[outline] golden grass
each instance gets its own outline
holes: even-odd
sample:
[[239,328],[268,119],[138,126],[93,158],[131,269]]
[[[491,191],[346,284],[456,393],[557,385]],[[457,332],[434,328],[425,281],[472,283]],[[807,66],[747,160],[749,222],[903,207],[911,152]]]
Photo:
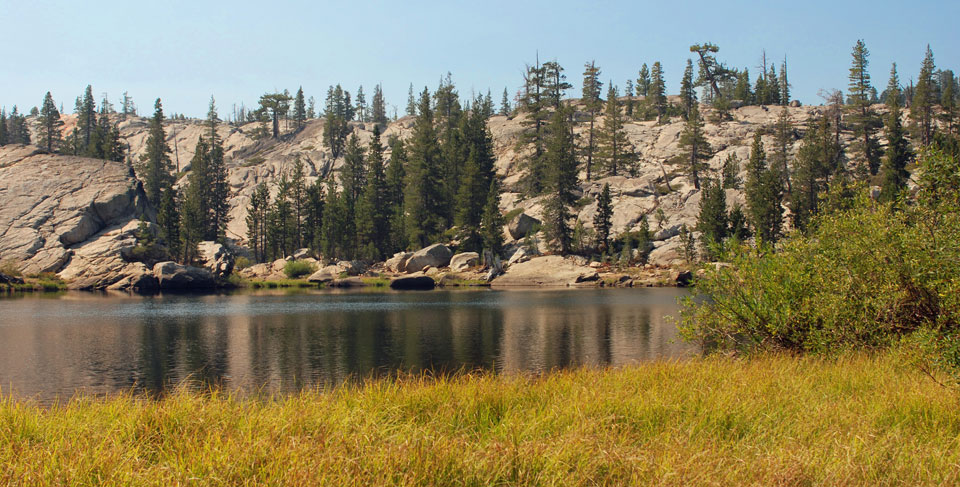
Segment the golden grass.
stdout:
[[325,392],[314,391],[263,400],[218,393],[178,392],[157,401],[126,395],[108,398],[79,397],[61,405],[45,408],[6,397],[0,400],[0,485],[681,485],[957,485],[960,480],[960,395],[901,364],[891,353],[877,356],[849,355],[833,359],[768,356],[744,360],[713,358],[604,370],[576,370],[536,376],[463,375],[455,378],[378,380]]

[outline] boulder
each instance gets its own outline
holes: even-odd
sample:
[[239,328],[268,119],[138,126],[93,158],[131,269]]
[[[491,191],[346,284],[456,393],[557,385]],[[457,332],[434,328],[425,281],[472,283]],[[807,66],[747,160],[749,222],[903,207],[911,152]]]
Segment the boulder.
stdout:
[[454,271],[462,271],[470,268],[479,265],[479,254],[476,252],[467,252],[463,253],[459,253],[450,258],[449,267]]
[[277,273],[282,273],[287,262],[293,258],[288,259],[278,259],[272,262],[271,267],[272,272]]
[[364,262],[355,260],[353,261],[347,261],[344,260],[337,262],[336,266],[343,272],[344,272],[349,276],[358,276],[362,274],[367,270],[368,266]]
[[0,284],[22,284],[24,283],[23,279],[15,276],[11,276],[0,272]]
[[146,293],[155,292],[159,287],[159,282],[152,270],[143,263],[139,262],[130,262],[121,272],[122,276],[119,280],[107,287],[108,290],[119,290],[134,291],[142,293]]
[[327,283],[339,278],[341,273],[341,268],[336,265],[331,265],[323,268],[314,273],[307,278],[308,282],[323,283]]
[[224,279],[232,273],[235,260],[231,251],[225,246],[219,243],[211,241],[204,241],[199,243],[197,247],[200,258],[203,262],[204,268],[208,269],[219,279]]
[[401,273],[406,271],[406,264],[408,260],[413,254],[412,252],[397,252],[390,258],[385,261],[386,268],[392,272]]
[[494,279],[490,284],[494,287],[541,287],[595,286],[599,278],[597,271],[587,266],[578,265],[573,260],[555,255],[537,257],[525,262],[515,264],[509,267],[504,274]]
[[206,269],[183,265],[170,261],[158,263],[154,266],[153,273],[158,282],[159,288],[163,290],[175,290],[206,289],[214,287],[216,283],[215,279],[212,273]]
[[422,274],[417,274],[413,275],[410,275],[398,277],[391,280],[390,285],[391,289],[400,290],[431,290],[435,288],[437,282],[432,278]]
[[541,221],[528,215],[525,213],[520,213],[507,224],[507,229],[509,234],[513,239],[518,240],[523,238],[531,232],[535,227],[540,225]]
[[406,272],[411,273],[420,271],[427,267],[443,267],[448,265],[452,256],[452,252],[444,244],[434,244],[415,252],[408,260],[406,264]]
[[534,255],[525,248],[520,246],[513,254],[507,262],[508,265],[511,265],[529,260]]
[[685,287],[690,285],[693,279],[693,273],[688,270],[677,270],[672,273],[671,280],[679,287]]
[[306,248],[302,248],[295,251],[292,255],[293,259],[298,260],[302,260],[307,259],[310,255],[310,249]]
[[351,288],[364,287],[368,285],[359,277],[348,277],[341,279],[335,279],[329,282],[328,285],[335,288]]

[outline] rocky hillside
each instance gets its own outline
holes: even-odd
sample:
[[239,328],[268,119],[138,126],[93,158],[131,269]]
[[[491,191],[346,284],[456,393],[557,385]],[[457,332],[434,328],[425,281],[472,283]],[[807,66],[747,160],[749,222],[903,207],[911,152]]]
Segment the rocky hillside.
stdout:
[[[634,174],[599,179],[582,183],[583,194],[591,198],[597,195],[604,184],[609,183],[613,192],[613,234],[636,229],[642,216],[646,215],[657,236],[657,248],[651,256],[654,263],[668,266],[676,258],[677,234],[682,224],[693,227],[699,208],[699,193],[685,174],[671,162],[681,151],[678,139],[685,123],[679,117],[659,126],[656,122],[628,122],[626,131],[639,156],[639,163]],[[334,161],[322,141],[323,119],[309,121],[303,130],[276,140],[254,140],[249,136],[258,124],[249,124],[238,127],[220,126],[220,135],[225,141],[232,194],[228,236],[242,242],[246,237],[245,210],[255,186],[264,181],[270,183],[291,167],[295,156],[299,155],[305,161],[310,180],[336,174],[342,159]],[[724,159],[731,153],[737,154],[741,161],[747,161],[754,133],[775,123],[781,108],[752,106],[732,110],[732,120],[718,124],[706,123],[705,134],[716,153],[710,162],[711,169],[718,175]],[[489,123],[495,146],[498,172],[505,178],[507,192],[502,199],[504,213],[520,209],[531,217],[539,218],[541,214],[540,198],[525,198],[516,189],[523,175],[521,169],[522,151],[517,151],[517,140],[523,128],[521,117],[494,116]],[[187,168],[198,138],[208,129],[199,121],[171,122],[167,127],[168,140],[181,169]],[[132,119],[119,125],[136,158],[143,152],[147,129],[146,119]],[[788,107],[794,129],[793,153],[797,150],[799,137],[810,119],[819,115],[824,107]],[[402,138],[410,136],[413,118],[405,117],[388,125],[383,139],[395,134]],[[579,209],[578,217],[587,227],[591,227],[596,205],[591,202]],[[354,122],[354,129],[364,144],[370,139],[372,126]],[[740,191],[728,190],[728,204],[744,200]],[[666,219],[658,222],[653,218],[659,207]],[[578,124],[577,135],[585,135],[586,124]],[[764,144],[772,148],[772,135],[764,135]],[[745,164],[740,164],[743,178]]]
[[[130,245],[136,220],[147,210],[141,188],[126,164],[73,157],[38,154],[32,147],[5,146],[0,153],[0,260],[13,260],[27,273],[56,272],[66,278],[99,286],[103,277],[87,269],[118,271],[124,264],[117,249]],[[651,263],[667,266],[676,263],[679,227],[684,224],[693,227],[699,208],[699,193],[681,170],[670,163],[680,152],[678,141],[684,122],[677,117],[667,123],[629,122],[625,129],[641,160],[632,174],[582,182],[585,205],[578,209],[578,219],[590,228],[596,208],[593,198],[607,182],[613,190],[613,234],[636,229],[644,214],[657,235]],[[334,161],[322,141],[323,119],[310,121],[301,131],[275,139],[255,140],[250,136],[258,124],[248,124],[236,127],[221,123],[219,133],[225,142],[232,195],[228,236],[243,244],[246,235],[245,210],[255,186],[261,182],[271,183],[292,166],[295,155],[305,161],[309,180],[336,175],[342,159]],[[505,179],[507,193],[502,197],[503,213],[520,211],[533,218],[541,217],[540,198],[524,198],[516,189],[523,174],[520,168],[523,153],[516,148],[522,119],[496,116],[488,123],[494,140],[498,171]],[[732,152],[747,161],[754,132],[774,124],[780,109],[751,106],[732,110],[733,119],[719,124],[706,123],[705,133],[716,154],[710,162],[711,170],[718,174],[723,160]],[[186,175],[197,139],[208,130],[202,121],[170,121],[165,129],[182,177]],[[130,118],[119,123],[122,135],[129,142],[134,159],[143,154],[148,128],[148,119]],[[822,107],[789,107],[789,114],[795,129],[791,151],[796,151],[799,137],[808,121],[820,114]],[[383,136],[409,137],[414,119],[407,117],[390,124]],[[372,126],[353,123],[363,143],[370,139]],[[728,189],[728,203],[743,202],[742,192]],[[764,135],[764,143],[772,147],[772,136]],[[576,130],[581,136],[587,128],[582,123]],[[661,209],[662,220],[653,216]]]
[[31,146],[11,146],[0,147],[0,260],[11,262],[27,275],[54,271],[69,280],[84,284],[80,287],[104,287],[103,281],[119,271],[128,264],[121,256],[121,248],[133,246],[138,219],[145,214],[150,215],[142,188],[126,164],[79,157],[39,154]]

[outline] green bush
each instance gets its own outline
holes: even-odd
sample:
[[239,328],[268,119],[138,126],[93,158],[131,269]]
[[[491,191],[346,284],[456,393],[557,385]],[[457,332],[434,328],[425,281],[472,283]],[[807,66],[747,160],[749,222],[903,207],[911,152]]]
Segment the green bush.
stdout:
[[772,349],[829,353],[844,349],[874,349],[906,341],[927,352],[927,362],[941,369],[960,370],[960,245],[960,170],[956,157],[930,151],[922,156],[920,186],[915,198],[888,205],[871,200],[866,191],[860,191],[851,204],[817,217],[806,234],[793,233],[777,250],[741,247],[728,256],[731,265],[710,269],[697,284],[697,296],[686,301],[680,326],[685,337],[715,348],[745,352]]
[[22,277],[22,274],[17,265],[16,261],[12,259],[8,259],[0,262],[0,272],[9,276],[16,277]]
[[241,256],[237,258],[236,257],[234,267],[236,270],[240,270],[244,269],[248,267],[252,264],[251,260],[243,256]]
[[315,265],[309,262],[301,260],[294,260],[292,261],[288,261],[284,266],[284,273],[290,278],[296,278],[312,274],[317,270]]

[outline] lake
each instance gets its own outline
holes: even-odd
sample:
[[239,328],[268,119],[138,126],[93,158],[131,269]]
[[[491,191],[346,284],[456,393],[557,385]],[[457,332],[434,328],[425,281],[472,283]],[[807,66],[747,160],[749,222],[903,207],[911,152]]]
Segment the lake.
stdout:
[[385,292],[341,292],[316,290],[297,292],[245,292],[236,294],[137,296],[75,292],[0,298],[0,392],[47,402],[79,392],[100,393],[127,391],[155,394],[185,382],[197,387],[213,385],[250,392],[290,392],[304,387],[331,386],[351,379],[405,372],[447,373],[462,370],[486,370],[500,373],[539,372],[577,366],[618,366],[659,359],[683,358],[698,353],[695,347],[681,341],[671,316],[678,316],[677,299],[688,291],[671,288],[636,289]]

